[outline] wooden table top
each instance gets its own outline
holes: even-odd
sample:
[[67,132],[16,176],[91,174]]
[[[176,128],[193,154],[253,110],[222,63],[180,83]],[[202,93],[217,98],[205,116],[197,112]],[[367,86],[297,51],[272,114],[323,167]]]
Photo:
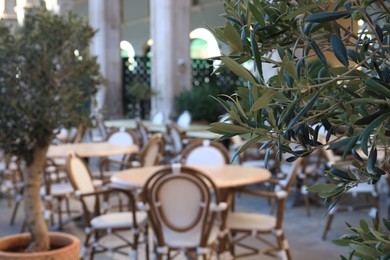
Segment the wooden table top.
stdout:
[[[212,178],[218,188],[230,188],[253,184],[265,181],[271,177],[271,173],[267,170],[263,168],[227,164],[229,165],[213,166],[209,165],[199,166],[190,166],[200,170]],[[128,188],[141,188],[148,178],[156,171],[167,166],[155,166],[151,167],[144,167],[119,171],[115,172],[110,172],[114,175],[110,178],[112,183],[121,187]]]
[[112,155],[117,155],[121,154],[134,153],[138,152],[139,150],[138,146],[134,145],[113,144],[106,142],[97,142],[95,143],[83,143],[65,144],[53,145],[49,146],[49,149],[47,153],[47,157],[53,158],[58,157],[66,157],[70,153],[74,152],[81,157],[100,157]]

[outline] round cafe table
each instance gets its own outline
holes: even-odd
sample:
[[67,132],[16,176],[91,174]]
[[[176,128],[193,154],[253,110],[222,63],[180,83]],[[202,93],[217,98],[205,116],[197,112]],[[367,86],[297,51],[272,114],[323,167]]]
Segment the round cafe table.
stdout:
[[86,158],[89,157],[101,157],[113,155],[117,155],[131,153],[135,153],[139,151],[138,146],[134,145],[114,144],[106,142],[98,142],[94,143],[78,143],[66,144],[50,145],[47,153],[47,157],[51,158],[66,157],[69,153],[73,152],[77,154],[78,156]]
[[[271,177],[271,173],[267,169],[256,167],[250,167],[238,165],[226,164],[228,165],[213,166],[209,165],[195,166],[190,166],[200,170],[211,177],[219,189],[231,188],[236,187],[253,184],[265,181]],[[111,182],[119,187],[128,188],[142,188],[147,179],[156,171],[167,166],[153,166],[151,167],[144,167],[113,172],[112,172]]]
[[[226,164],[228,165],[210,166],[212,165],[190,166],[200,170],[209,176],[214,182],[218,188],[227,191],[231,188],[253,184],[265,181],[271,177],[271,173],[267,170],[263,168]],[[137,189],[142,188],[147,179],[158,170],[168,166],[155,166],[151,167],[146,167],[124,170],[110,173],[112,173],[111,181],[116,187],[126,189]],[[229,252],[226,249],[226,245],[227,241],[225,237],[221,238],[220,249],[222,259],[232,259]],[[231,191],[222,195],[223,199],[227,201],[229,196],[232,196]]]

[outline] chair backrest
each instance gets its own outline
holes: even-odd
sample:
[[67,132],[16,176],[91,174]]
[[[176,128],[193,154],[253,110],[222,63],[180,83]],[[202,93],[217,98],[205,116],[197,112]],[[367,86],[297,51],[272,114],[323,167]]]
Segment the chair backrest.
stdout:
[[281,230],[283,225],[284,214],[288,195],[296,180],[299,172],[301,170],[301,166],[303,158],[299,158],[293,162],[291,166],[292,167],[290,171],[286,172],[287,174],[288,175],[284,179],[279,181],[279,185],[275,185],[275,192],[279,195],[277,196],[279,201],[277,205],[275,230]]
[[141,159],[141,165],[142,167],[158,165],[161,161],[164,150],[164,142],[163,138],[161,134],[154,134],[149,140],[146,144],[142,151],[140,161]]
[[230,119],[230,114],[228,113],[226,113],[222,115],[218,118],[218,122],[220,122],[232,124],[232,121]]
[[302,165],[303,158],[300,157],[292,163],[292,170],[287,172],[287,174],[286,178],[280,181],[281,188],[288,193],[291,189],[296,179],[301,168],[301,163]]
[[160,112],[155,113],[152,118],[152,120],[151,120],[153,124],[163,124],[165,119],[164,117],[164,113],[160,111]]
[[206,246],[211,227],[215,218],[215,214],[210,211],[210,204],[215,200],[216,204],[220,202],[218,193],[214,182],[205,174],[195,169],[177,164],[173,164],[162,169],[153,174],[147,181],[144,186],[143,193],[143,198],[149,209],[148,212],[152,226],[156,235],[158,246],[161,247],[180,246],[181,248],[202,246]]
[[82,125],[80,124],[77,128],[73,128],[69,130],[69,134],[67,142],[70,143],[78,143],[82,142],[83,139],[86,131],[86,128]]
[[139,140],[141,147],[144,147],[147,143],[149,139],[149,132],[147,128],[144,124],[141,119],[137,119],[136,122],[137,128],[137,132]]
[[[119,129],[115,129],[110,132],[107,136],[106,141],[113,144],[138,145],[139,145],[139,141],[138,140],[137,135],[134,131],[127,129],[121,128]],[[112,155],[107,157],[109,158],[107,159],[121,161],[123,157],[123,155]]]
[[230,159],[229,152],[226,147],[221,144],[217,142],[213,142],[207,139],[202,140],[196,140],[192,142],[183,150],[182,155],[182,162],[187,165],[221,165],[230,163]]
[[[67,160],[67,168],[70,181],[75,191],[79,193],[90,193],[96,191],[94,184],[93,186],[92,176],[88,166],[84,160],[77,155],[73,153],[68,155]],[[97,198],[90,196],[86,198],[81,200],[84,208],[90,212],[94,212],[95,207],[95,203],[97,203]]]
[[183,149],[183,141],[182,134],[180,130],[177,125],[173,122],[170,123],[166,125],[167,129],[167,133],[169,137],[169,139],[173,147],[173,153],[175,154],[179,154]]
[[188,113],[190,112],[186,110],[178,117],[177,121],[177,125],[181,127],[188,127],[190,125],[192,118],[190,113]]
[[97,116],[95,120],[95,126],[97,129],[100,136],[100,140],[105,140],[107,138],[108,132],[106,127],[104,123],[104,119],[103,116],[99,115],[101,116]]

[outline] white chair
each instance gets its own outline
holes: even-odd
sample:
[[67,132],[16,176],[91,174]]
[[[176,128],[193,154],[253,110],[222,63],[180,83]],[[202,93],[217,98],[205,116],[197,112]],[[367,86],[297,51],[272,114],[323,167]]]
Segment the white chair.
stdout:
[[[40,190],[45,212],[45,217],[50,219],[51,227],[61,230],[64,223],[63,212],[67,213],[69,219],[71,219],[72,212],[70,208],[70,200],[73,194],[74,190],[70,182],[61,182],[53,183],[51,182],[50,173],[44,173],[47,177],[45,181],[45,185],[41,187],[41,190]],[[55,215],[57,215],[58,220],[57,224],[54,218]],[[63,202],[65,202],[65,212],[63,209]]]
[[151,120],[153,124],[163,124],[165,119],[164,114],[164,113],[160,111],[160,112],[155,113],[152,118],[152,120]]
[[[229,212],[226,222],[226,226],[230,232],[230,241],[232,254],[235,254],[234,245],[240,245],[251,251],[238,256],[246,256],[260,253],[258,249],[245,244],[243,240],[248,237],[253,236],[270,247],[263,253],[279,256],[282,259],[291,259],[288,245],[283,228],[283,222],[285,207],[287,200],[288,194],[294,184],[301,165],[302,158],[299,158],[294,162],[293,169],[284,180],[274,180],[273,183],[278,182],[273,192],[249,189],[235,189],[240,192],[251,195],[264,197],[276,200],[277,204],[277,208],[276,215],[258,213],[256,212]],[[267,240],[264,236],[268,234],[276,237],[277,244],[276,245]]]
[[221,144],[217,142],[213,142],[207,139],[202,140],[196,140],[191,142],[183,151],[181,160],[183,164],[195,166],[198,165],[221,165],[230,163],[230,159],[229,152],[226,147]]
[[[135,145],[139,145],[139,141],[138,140],[137,135],[134,131],[127,129],[121,128],[119,129],[115,129],[110,132],[107,136],[106,141],[113,144]],[[102,161],[100,165],[100,171],[103,176],[103,172],[106,171],[110,170],[110,166],[113,165],[117,165],[119,169],[123,164],[125,155],[111,155],[102,159]]]
[[177,124],[179,127],[186,128],[190,125],[192,118],[191,113],[190,115],[189,111],[185,110],[178,118],[177,120]]
[[205,259],[211,254],[217,245],[218,237],[221,233],[216,221],[218,213],[226,210],[226,203],[220,202],[220,196],[213,181],[205,174],[192,168],[178,164],[166,167],[158,171],[151,176],[144,185],[143,193],[143,198],[147,208],[149,217],[155,237],[157,259],[161,259],[166,255],[170,260],[172,251],[184,251],[190,259],[197,259],[196,255],[203,255]]
[[[70,180],[75,191],[75,196],[80,200],[83,210],[83,219],[86,226],[85,230],[86,234],[82,255],[89,252],[91,260],[95,253],[99,253],[107,251],[112,251],[129,256],[133,259],[136,259],[140,235],[144,234],[144,241],[148,241],[147,230],[147,214],[143,211],[137,211],[135,200],[131,192],[122,190],[104,189],[97,190],[92,181],[91,173],[86,163],[81,158],[74,154],[69,154],[67,161],[68,170]],[[107,201],[108,195],[114,192],[118,197],[118,193],[124,194],[128,201],[127,206],[127,211],[115,212],[108,211],[101,202],[101,197],[105,198],[106,207],[111,201]],[[103,237],[112,235],[120,239],[124,244],[109,247],[101,241]],[[119,233],[122,231],[132,231],[132,240],[127,239],[126,235]],[[126,247],[131,247],[132,251],[129,253],[121,250]],[[146,255],[148,260],[148,245],[146,242]],[[89,241],[93,235],[93,242]]]

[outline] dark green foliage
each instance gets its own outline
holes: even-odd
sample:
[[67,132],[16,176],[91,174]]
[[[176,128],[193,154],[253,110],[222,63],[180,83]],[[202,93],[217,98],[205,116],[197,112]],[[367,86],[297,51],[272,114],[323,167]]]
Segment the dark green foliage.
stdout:
[[[222,66],[217,70],[228,69],[248,82],[248,87],[237,89],[234,96],[227,98],[219,97],[225,108],[237,125],[251,134],[248,142],[259,138],[262,142],[267,140],[278,147],[279,153],[289,153],[293,155],[290,160],[300,156],[305,156],[327,144],[330,149],[343,149],[342,153],[344,157],[353,149],[360,150],[368,157],[371,151],[379,146],[381,150],[388,151],[388,143],[385,134],[389,129],[390,89],[387,72],[389,71],[389,46],[382,43],[389,40],[388,20],[390,15],[389,10],[384,1],[339,1],[331,11],[325,3],[313,1],[257,1],[256,4],[247,0],[225,2],[225,8],[227,21],[225,27],[215,29],[215,36],[230,46],[232,51],[228,56],[221,56]],[[380,177],[384,166],[374,163],[374,167],[367,167],[367,159],[359,163],[358,178],[350,178],[336,170],[330,175],[343,182],[343,187],[354,186],[363,181],[376,182]],[[360,17],[368,21],[363,32],[354,34],[348,27],[340,23],[340,19],[355,23]],[[269,62],[280,70],[266,82],[259,64]],[[213,131],[227,136],[231,134],[220,125],[214,124]],[[250,60],[255,64],[254,69],[250,70],[243,66],[243,62]],[[269,58],[268,54],[276,50],[281,60]],[[332,50],[337,60],[331,60],[326,54]],[[289,144],[298,144],[296,149],[289,148]],[[244,33],[246,37],[235,37]],[[341,133],[336,129],[347,129]],[[338,60],[342,66],[336,65]],[[359,62],[359,67],[353,62]]]
[[[225,0],[226,26],[214,30],[215,36],[231,47],[231,53],[221,57],[222,65],[218,70],[228,69],[247,81],[248,85],[237,89],[235,95],[217,98],[230,115],[235,124],[233,129],[229,124],[213,123],[211,131],[222,134],[224,139],[233,135],[243,135],[248,141],[239,151],[243,151],[250,145],[259,141],[268,143],[266,149],[276,147],[279,160],[285,153],[288,161],[293,161],[324,147],[335,151],[340,150],[344,158],[351,152],[354,158],[350,166],[343,169],[334,167],[326,173],[333,184],[318,184],[309,189],[326,199],[333,197],[336,204],[343,193],[362,182],[376,183],[388,169],[386,163],[389,159],[390,105],[390,83],[389,40],[390,2],[385,0],[369,1],[340,0],[333,3],[333,9],[329,8],[329,1],[300,0],[296,1],[281,0],[277,1],[258,0],[254,1],[245,0],[231,1]],[[355,255],[363,257],[365,252],[371,252],[389,248],[370,243],[354,246]],[[260,69],[259,62],[271,64],[279,70],[268,81],[264,81],[265,72]],[[358,19],[363,19],[366,23],[359,34],[356,28]],[[241,65],[248,60],[257,65],[251,70]],[[280,59],[268,58],[270,53],[278,53]],[[379,150],[384,153],[384,160],[378,161]],[[380,238],[373,233],[373,240],[379,243]],[[245,32],[245,37],[236,37],[241,34]],[[372,258],[380,258],[375,253]],[[364,242],[367,237],[360,237]]]
[[26,14],[24,24],[12,33],[2,24],[0,28],[0,94],[0,149],[8,153],[16,155],[30,163],[32,159],[32,152],[35,147],[47,147],[53,138],[55,129],[76,126],[81,123],[88,124],[92,99],[97,90],[96,85],[102,82],[96,58],[89,55],[89,43],[95,32],[85,21],[73,14],[63,17],[48,11],[42,6],[32,9]]
[[195,86],[190,90],[185,90],[175,97],[175,110],[179,114],[186,110],[190,112],[192,117],[192,121],[205,121],[210,122],[217,121],[219,116],[223,114],[224,112],[220,104],[213,99],[212,96],[215,96],[221,93],[221,89],[216,86],[206,85],[201,85],[199,86]]
[[374,260],[377,259],[390,259],[390,228],[388,220],[383,219],[383,227],[379,222],[378,215],[373,221],[372,227],[369,226],[368,223],[363,220],[360,221],[359,227],[353,227],[347,223],[348,229],[353,233],[344,235],[339,239],[331,241],[336,245],[343,246],[349,246],[353,249],[350,253],[350,258],[355,257],[362,259]]
[[136,118],[138,117],[144,119],[147,111],[150,111],[150,100],[152,96],[156,95],[156,93],[152,91],[151,87],[137,79],[132,81],[132,84],[125,86],[126,90],[124,99],[125,98],[127,105],[126,112],[127,110],[126,116],[130,118]]

